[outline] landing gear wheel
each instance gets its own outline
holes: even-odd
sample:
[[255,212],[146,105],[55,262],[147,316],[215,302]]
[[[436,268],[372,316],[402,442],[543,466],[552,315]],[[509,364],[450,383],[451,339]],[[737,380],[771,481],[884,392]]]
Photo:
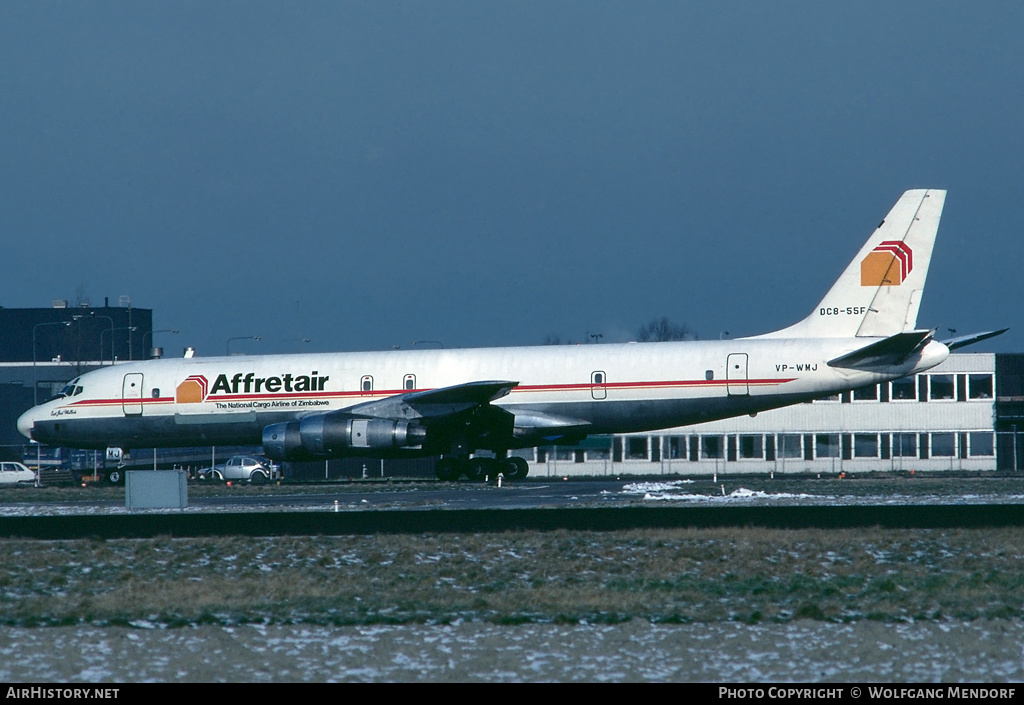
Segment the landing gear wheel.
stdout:
[[471,481],[481,481],[486,477],[493,476],[496,464],[494,460],[489,458],[473,458],[468,461],[465,473],[467,478]]
[[435,473],[439,480],[446,481],[455,481],[460,477],[463,471],[463,465],[458,459],[451,457],[443,457],[435,464]]
[[528,474],[529,470],[529,463],[524,459],[517,456],[512,456],[502,461],[502,470],[509,481],[523,480]]

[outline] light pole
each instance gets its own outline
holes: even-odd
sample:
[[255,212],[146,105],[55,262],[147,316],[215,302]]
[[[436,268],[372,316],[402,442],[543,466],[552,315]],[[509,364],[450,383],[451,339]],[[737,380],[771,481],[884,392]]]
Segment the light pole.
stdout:
[[[112,328],[102,331],[100,336],[101,342],[101,349],[102,347],[102,341],[104,333],[111,332],[111,364],[114,365],[114,344],[113,333],[116,331],[129,331],[133,332],[137,330],[137,327],[133,326],[128,326],[126,327]],[[131,358],[131,352],[128,357]]]
[[37,363],[37,354],[36,349],[37,345],[36,338],[36,334],[39,327],[54,325],[59,325],[70,326],[73,321],[58,321],[54,322],[44,322],[33,325],[33,342],[32,346],[33,350],[33,380],[34,406],[38,406],[38,386],[37,371],[36,367]]
[[147,356],[151,358],[151,349],[146,346],[146,337],[149,336],[152,342],[152,336],[157,333],[161,333],[168,332],[174,334],[178,334],[180,330],[174,329],[161,329],[159,330],[155,330],[145,331],[143,335],[143,346],[147,351]]
[[261,340],[261,336],[236,336],[228,339],[226,345],[226,353],[229,357],[231,355],[230,350],[230,343],[235,340],[252,340],[257,341]]
[[[102,318],[107,320],[110,324],[109,330],[112,334],[114,330],[114,321],[110,316],[102,315],[96,315],[95,312],[90,312],[87,316],[83,314],[73,316],[73,320],[80,320],[84,318]],[[103,363],[102,349],[103,335],[107,331],[105,330],[100,332],[99,360],[101,367]],[[113,336],[111,336],[111,347],[113,348]],[[111,360],[113,363],[113,349],[111,351]]]
[[283,339],[279,342],[296,342],[296,353],[300,352],[300,343],[310,343],[312,339],[306,338],[294,338],[292,339]]

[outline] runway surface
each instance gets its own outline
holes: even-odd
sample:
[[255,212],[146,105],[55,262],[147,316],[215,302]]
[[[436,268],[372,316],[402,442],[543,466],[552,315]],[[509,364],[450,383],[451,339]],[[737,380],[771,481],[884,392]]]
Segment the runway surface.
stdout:
[[[517,483],[446,483],[426,481],[358,481],[326,484],[243,486],[188,484],[188,505],[184,512],[289,511],[413,510],[578,508],[656,506],[702,507],[829,507],[868,506],[1024,504],[1024,477],[1002,476],[823,478],[719,477],[715,479],[594,479],[551,481],[530,480]],[[11,488],[0,496],[0,516],[29,516],[126,513],[123,488],[72,490],[41,502],[38,495],[21,502],[22,490]]]
[[353,482],[330,485],[190,486],[187,507],[127,510],[122,489],[73,488],[47,501],[18,501],[15,494],[6,493],[0,506],[0,536],[52,539],[83,537],[118,538],[251,535],[258,536],[578,529],[602,529],[755,526],[775,528],[838,528],[851,527],[934,528],[1024,526],[1024,481],[1017,478],[899,478],[778,480],[751,477],[695,481],[591,480],[505,484],[414,482]]

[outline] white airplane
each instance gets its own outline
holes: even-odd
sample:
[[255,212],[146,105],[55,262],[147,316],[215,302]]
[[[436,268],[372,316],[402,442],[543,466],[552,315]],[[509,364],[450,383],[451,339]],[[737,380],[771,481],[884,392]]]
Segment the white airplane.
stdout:
[[[964,336],[946,344],[933,340],[934,330],[917,329],[916,320],[945,196],[944,190],[910,190],[902,196],[817,307],[804,320],[782,330],[758,336],[718,341],[673,342],[167,359],[111,365],[73,379],[57,397],[26,412],[18,421],[19,430],[30,439],[53,446],[106,449],[112,459],[128,448],[261,444],[269,457],[280,462],[350,456],[390,457],[438,455],[437,476],[447,480],[503,473],[511,479],[526,477],[529,464],[508,450],[541,445],[578,442],[590,434],[642,432],[755,413],[921,372],[943,362],[951,350],[1003,331]],[[495,457],[473,457],[477,451],[492,451]]]

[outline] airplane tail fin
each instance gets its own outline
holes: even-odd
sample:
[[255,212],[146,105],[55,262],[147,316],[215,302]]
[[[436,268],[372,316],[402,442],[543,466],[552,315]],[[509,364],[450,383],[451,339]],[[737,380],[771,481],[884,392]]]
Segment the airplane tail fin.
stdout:
[[935,239],[946,195],[944,190],[927,189],[905,192],[813,312],[802,321],[785,329],[757,337],[886,337],[914,330]]

